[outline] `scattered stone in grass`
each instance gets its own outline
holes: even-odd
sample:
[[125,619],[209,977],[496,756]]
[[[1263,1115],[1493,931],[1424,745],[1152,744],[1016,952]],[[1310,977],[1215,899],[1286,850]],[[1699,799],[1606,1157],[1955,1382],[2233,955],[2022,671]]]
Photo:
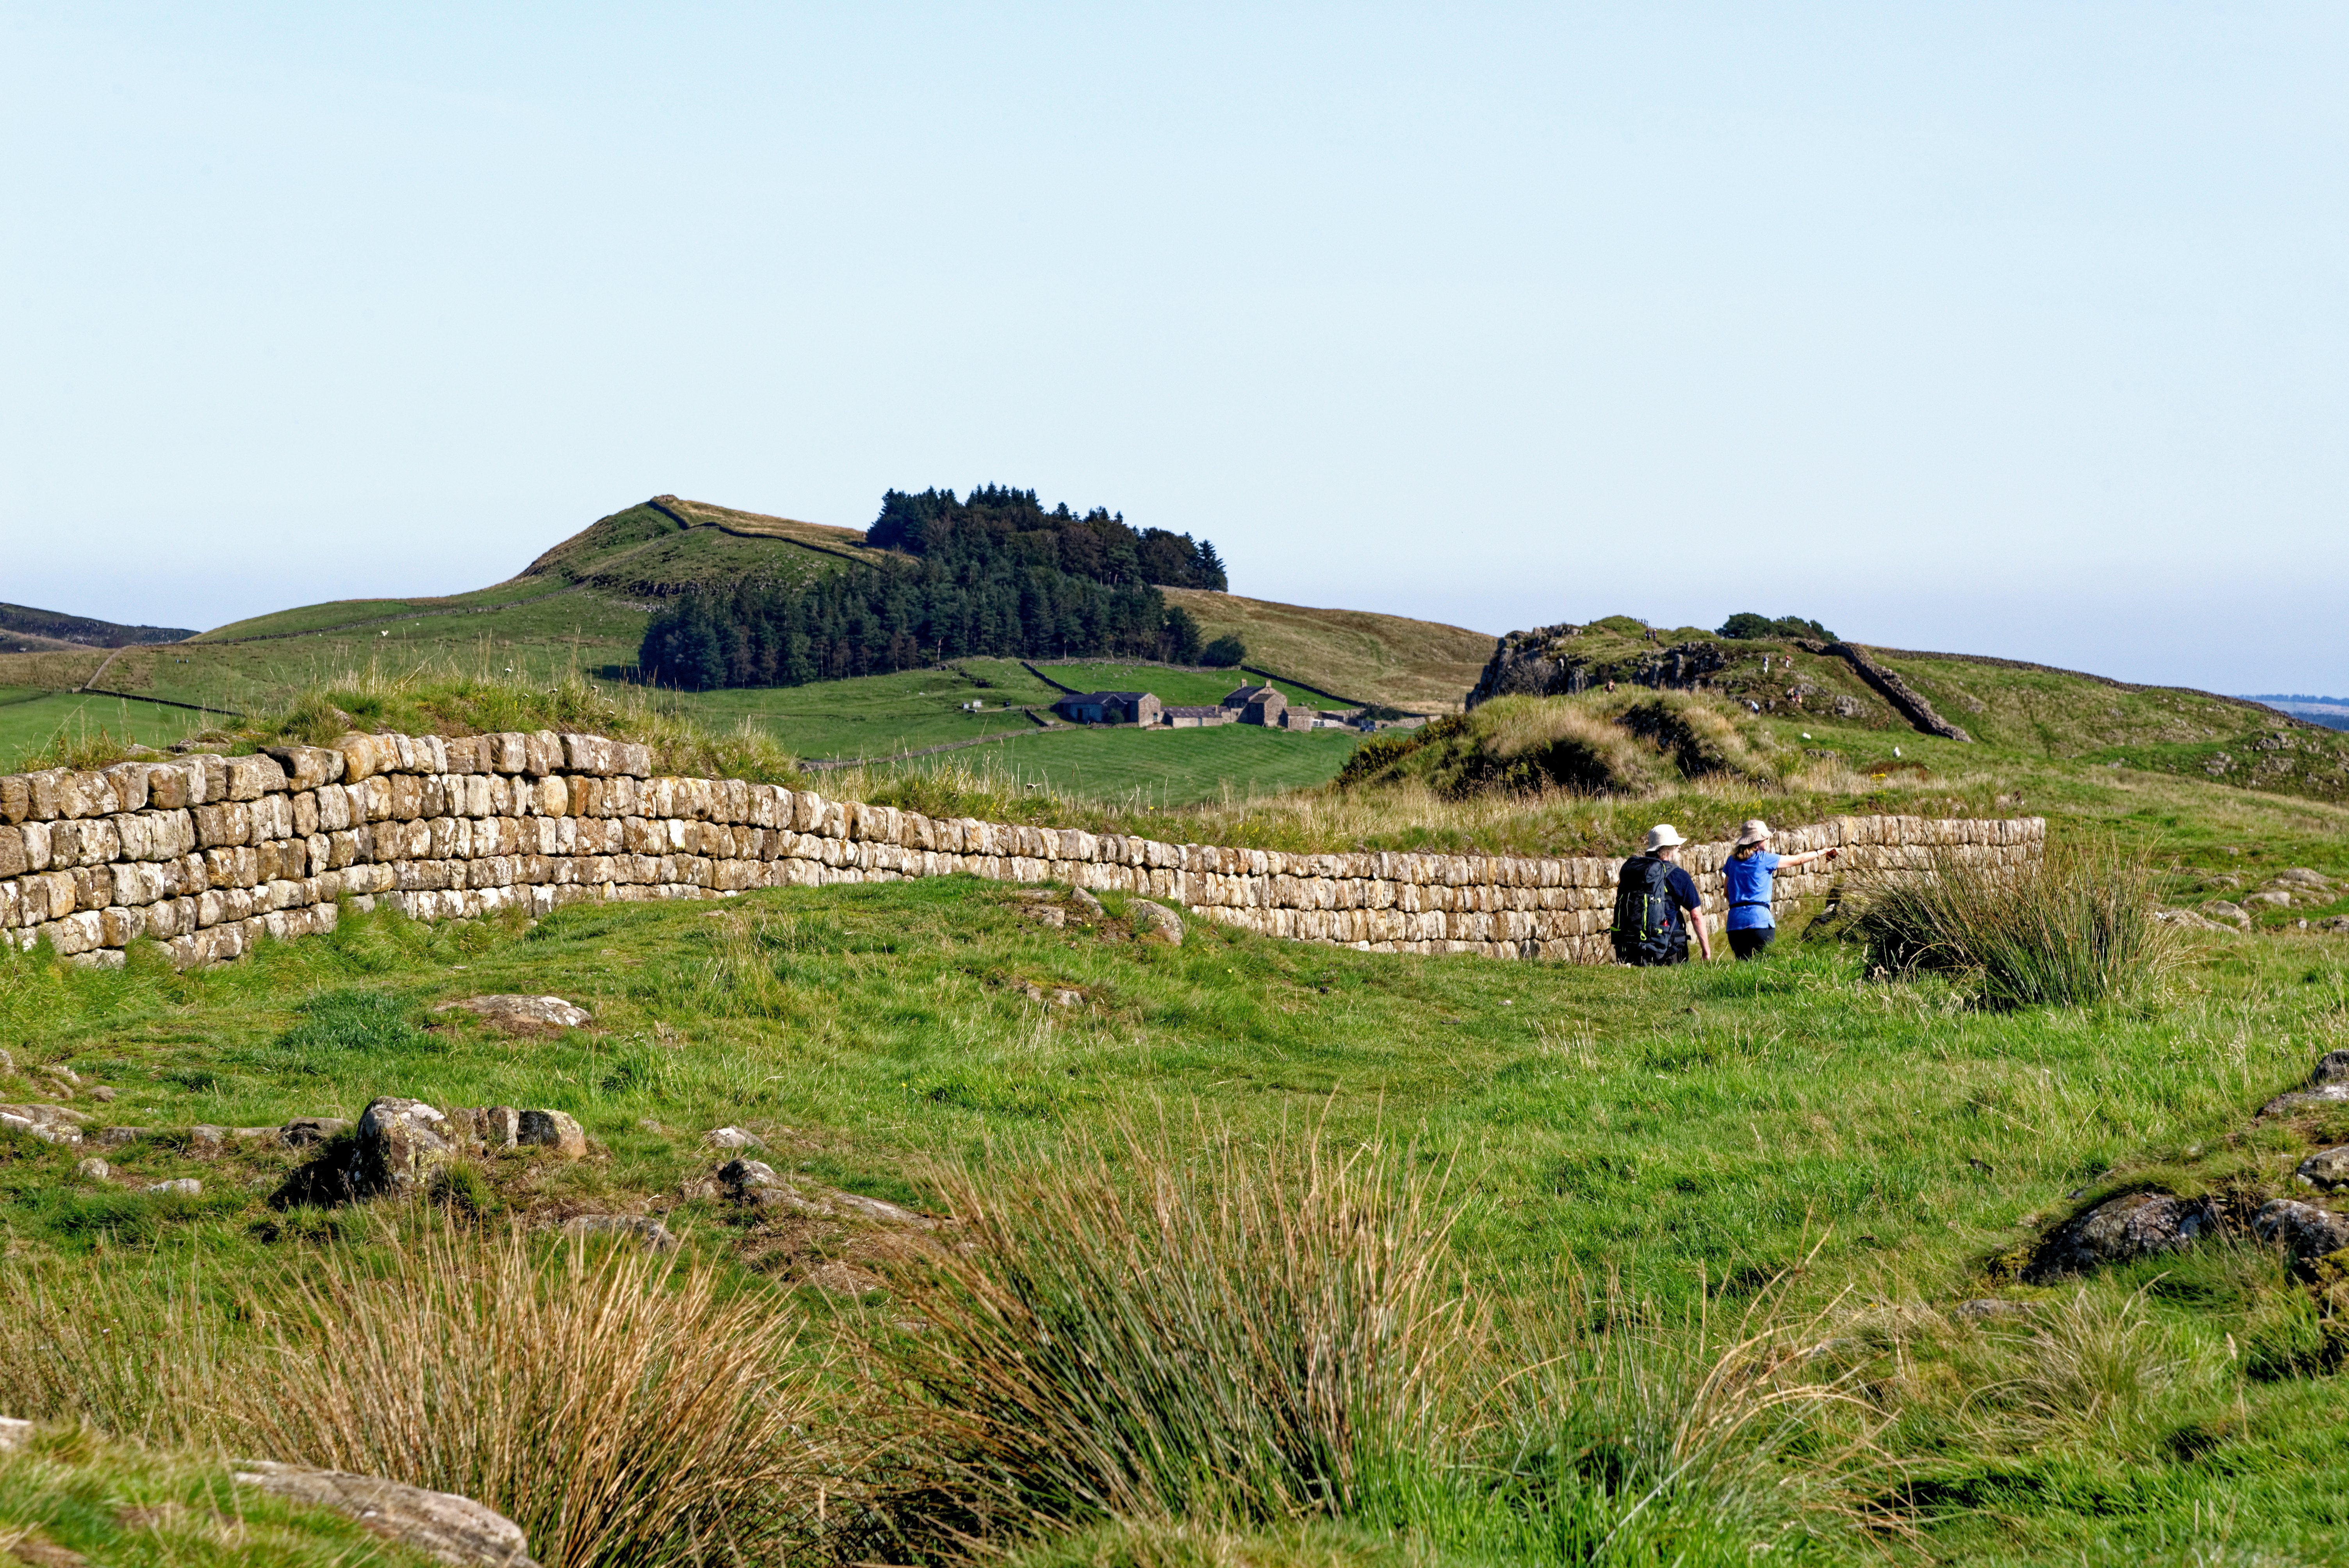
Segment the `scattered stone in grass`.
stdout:
[[2271,880],[2275,882],[2328,892],[2334,886],[2332,880],[2310,868],[2289,868],[2276,873]]
[[1086,889],[1077,888],[1071,891],[1068,901],[1078,913],[1079,918],[1089,923],[1106,919],[1106,911],[1097,897]]
[[2349,1101],[2349,1049],[2329,1052],[2318,1061],[2311,1074],[2309,1087],[2276,1097],[2261,1108],[2261,1116],[2275,1115],[2311,1104]]
[[234,1481],[297,1502],[326,1508],[348,1516],[375,1534],[443,1563],[483,1568],[537,1568],[522,1529],[505,1517],[471,1499],[376,1478],[267,1461],[238,1461]]
[[1165,906],[1145,899],[1136,898],[1129,901],[1127,907],[1129,918],[1140,940],[1179,946],[1185,939],[1185,925],[1180,917]]
[[349,1129],[351,1124],[347,1119],[333,1118],[297,1118],[285,1122],[276,1130],[280,1140],[288,1148],[304,1148],[324,1143]]
[[1955,1315],[1971,1321],[1980,1322],[2032,1315],[2035,1309],[2032,1303],[2002,1300],[1995,1298],[1976,1298],[1959,1303],[1952,1310]]
[[559,996],[509,995],[501,994],[466,998],[440,1004],[433,1011],[464,1010],[475,1014],[492,1026],[514,1032],[540,1032],[584,1026],[594,1021],[591,1013]]
[[111,1166],[103,1159],[93,1156],[83,1159],[76,1166],[76,1176],[88,1180],[101,1181],[109,1180],[111,1174]]
[[2219,932],[2232,932],[2236,929],[2230,925],[2223,925],[2191,911],[2180,908],[2158,909],[2154,912],[2157,921],[2183,929]]
[[117,1097],[117,1090],[109,1086],[101,1084],[93,1087],[90,1091],[93,1098],[102,1102],[112,1102]]
[[31,1436],[35,1423],[28,1419],[0,1416],[0,1452],[9,1451],[22,1446]]
[[522,1145],[552,1149],[559,1158],[569,1161],[581,1159],[588,1152],[584,1130],[576,1120],[566,1113],[549,1109],[525,1109],[519,1113],[516,1141]]
[[2301,1162],[2296,1171],[2297,1179],[2303,1183],[2325,1191],[2333,1191],[2349,1186],[2349,1146],[2337,1146],[2313,1153]]
[[884,1281],[875,1274],[845,1262],[831,1261],[807,1268],[796,1283],[802,1286],[833,1295],[860,1296],[884,1289]]
[[574,1236],[616,1235],[634,1239],[650,1250],[667,1251],[679,1245],[678,1238],[658,1219],[641,1215],[594,1213],[573,1216],[562,1224],[563,1233]]
[[2279,890],[2259,892],[2246,895],[2241,901],[2244,905],[2256,905],[2265,908],[2290,908],[2292,903],[2292,893]]
[[1026,903],[1032,903],[1055,900],[1061,896],[1056,891],[1049,888],[1023,888],[1013,891],[1011,896],[1017,901]]
[[144,1189],[148,1194],[194,1198],[202,1195],[202,1186],[200,1180],[192,1178],[179,1178],[151,1184]]
[[448,1119],[439,1109],[416,1099],[382,1096],[370,1102],[359,1119],[349,1180],[352,1190],[362,1196],[420,1191],[433,1171],[447,1163],[452,1153]]
[[726,1126],[718,1129],[707,1135],[705,1141],[713,1147],[726,1149],[765,1148],[764,1142],[756,1135],[743,1128]]
[[668,1130],[655,1119],[648,1116],[638,1119],[636,1125],[639,1130],[657,1135],[666,1135]]
[[13,1056],[4,1048],[0,1048],[0,1072],[15,1073],[16,1069]]
[[190,1153],[202,1157],[215,1156],[222,1150],[228,1136],[228,1130],[222,1127],[208,1124],[197,1124],[190,1127],[187,1133],[187,1146]]
[[2032,1284],[2064,1275],[2086,1273],[2097,1267],[2183,1249],[2219,1226],[2218,1213],[2206,1200],[2184,1200],[2161,1192],[2137,1192],[2111,1199],[2062,1226],[2042,1244],[2023,1274]]
[[2250,916],[2244,909],[2232,902],[2218,900],[2205,903],[2201,910],[2202,914],[2210,920],[2225,922],[2240,929],[2248,930],[2251,923]]
[[78,1144],[83,1140],[82,1116],[64,1107],[35,1104],[0,1104],[0,1130],[21,1132],[51,1143]]
[[2349,1219],[2311,1204],[2281,1198],[2263,1204],[2252,1220],[2252,1230],[2262,1241],[2283,1245],[2297,1263],[2307,1264],[2349,1246]]
[[761,1161],[739,1156],[721,1167],[717,1173],[718,1179],[739,1197],[759,1189],[773,1186],[780,1179],[773,1168]]
[[1055,928],[1063,928],[1066,924],[1066,914],[1063,910],[1050,905],[1036,904],[1026,907],[1022,912],[1027,917],[1045,925]]
[[113,1148],[133,1142],[151,1135],[155,1130],[142,1127],[111,1126],[100,1130],[95,1138],[97,1141]]
[[2349,934],[2349,915],[2336,915],[2317,923],[2316,929],[2331,933]]
[[495,1106],[481,1108],[456,1108],[448,1114],[457,1133],[481,1143],[485,1148],[506,1148],[514,1146],[519,1141],[521,1112],[512,1107]]

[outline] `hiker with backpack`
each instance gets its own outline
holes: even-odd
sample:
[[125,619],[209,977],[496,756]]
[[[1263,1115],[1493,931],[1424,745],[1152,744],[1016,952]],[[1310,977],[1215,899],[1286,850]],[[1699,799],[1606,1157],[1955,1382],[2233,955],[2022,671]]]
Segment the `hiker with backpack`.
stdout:
[[1775,927],[1772,906],[1775,872],[1836,857],[1838,850],[1832,848],[1784,857],[1768,851],[1773,832],[1765,821],[1756,819],[1745,821],[1723,870],[1728,901],[1726,928],[1731,950],[1740,961],[1758,957],[1775,937]]
[[1705,961],[1713,958],[1710,936],[1701,913],[1701,899],[1690,873],[1675,862],[1679,847],[1685,841],[1671,824],[1659,824],[1646,834],[1644,853],[1626,861],[1620,872],[1612,934],[1618,961],[1643,967],[1686,963],[1691,927]]

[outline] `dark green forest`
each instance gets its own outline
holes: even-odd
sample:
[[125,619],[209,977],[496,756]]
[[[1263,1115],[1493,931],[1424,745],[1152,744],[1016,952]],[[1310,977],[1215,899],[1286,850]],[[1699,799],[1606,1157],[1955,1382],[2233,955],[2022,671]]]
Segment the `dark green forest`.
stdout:
[[790,686],[920,667],[960,656],[1058,657],[1115,655],[1191,664],[1201,655],[1199,628],[1188,614],[1166,603],[1158,585],[1224,588],[1226,573],[1211,542],[1159,530],[1135,531],[1102,508],[1079,516],[1063,504],[1048,513],[1030,492],[988,486],[959,501],[952,491],[887,492],[867,543],[904,552],[905,562],[829,576],[806,586],[745,582],[730,593],[688,594],[649,624],[638,655],[641,678],[679,688]]

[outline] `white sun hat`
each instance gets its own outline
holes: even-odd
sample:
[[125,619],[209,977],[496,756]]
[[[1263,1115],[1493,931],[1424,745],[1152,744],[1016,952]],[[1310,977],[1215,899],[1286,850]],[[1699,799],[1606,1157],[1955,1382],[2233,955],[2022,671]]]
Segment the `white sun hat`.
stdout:
[[1685,841],[1671,824],[1664,823],[1653,827],[1646,835],[1645,849],[1651,852],[1661,848],[1682,845]]

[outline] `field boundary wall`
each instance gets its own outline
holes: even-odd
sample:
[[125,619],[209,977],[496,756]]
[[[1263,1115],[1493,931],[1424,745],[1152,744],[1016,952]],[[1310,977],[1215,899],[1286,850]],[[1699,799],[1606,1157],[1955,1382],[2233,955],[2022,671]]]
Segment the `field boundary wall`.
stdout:
[[[243,758],[212,755],[0,777],[0,936],[87,963],[119,963],[129,943],[152,938],[180,967],[237,957],[259,940],[332,931],[341,908],[391,904],[419,919],[471,917],[517,906],[540,914],[574,901],[719,897],[769,886],[809,886],[962,873],[1019,883],[1053,882],[1169,901],[1200,918],[1280,937],[1364,948],[1605,963],[1618,860],[1392,852],[1310,853],[1167,843],[1137,837],[923,815],[740,780],[657,776],[645,745],[544,731],[452,738],[351,734],[332,747],[281,746]],[[1838,846],[1843,856],[1779,878],[1782,897],[1816,896],[1843,872],[1929,869],[1939,855],[1997,866],[2035,858],[2044,841],[2044,820],[1979,820],[1846,816],[1782,832],[1780,852]],[[1726,844],[1692,844],[1682,853],[1718,923]]]

